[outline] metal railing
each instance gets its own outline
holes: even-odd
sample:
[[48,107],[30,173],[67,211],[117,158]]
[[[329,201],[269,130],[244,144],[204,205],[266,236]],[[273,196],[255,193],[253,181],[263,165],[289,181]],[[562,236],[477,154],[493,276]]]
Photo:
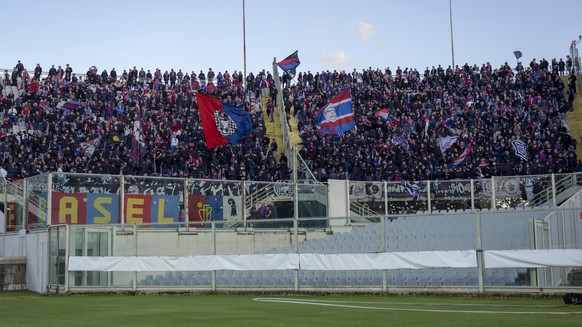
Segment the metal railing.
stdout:
[[[343,208],[344,215],[352,214],[359,222],[361,217],[371,217],[370,221],[375,221],[376,217],[409,213],[421,213],[469,211],[528,208],[556,208],[582,189],[582,179],[578,173],[551,175],[494,177],[490,179],[472,180],[425,181],[417,183],[415,192],[410,185],[398,182],[369,182],[349,181],[345,183],[317,184],[310,181],[306,183],[295,183],[291,181],[265,182],[212,180],[135,176],[53,173],[36,176],[2,185],[2,200],[7,219],[3,224],[8,232],[24,229],[34,229],[57,223],[65,223],[71,212],[53,219],[52,215],[60,215],[60,208],[50,208],[53,201],[83,201],[82,210],[97,210],[93,202],[96,198],[105,199],[112,205],[109,209],[112,219],[109,223],[134,223],[124,217],[129,214],[124,200],[129,197],[138,198],[151,204],[150,210],[156,210],[152,217],[159,214],[164,222],[171,216],[177,223],[179,211],[183,209],[187,221],[223,219],[241,223],[248,219],[253,208],[269,207],[273,214],[266,216],[273,219],[293,217],[296,212],[304,212],[296,218],[307,218],[315,214],[321,217],[327,216],[330,208]],[[164,199],[165,207],[161,209],[157,208],[158,199]],[[305,206],[318,206],[316,211],[305,211]],[[79,218],[83,221],[87,213],[78,211]],[[334,196],[330,196],[331,187],[343,189],[333,189]],[[216,216],[210,215],[211,209],[215,211]],[[73,224],[82,222],[69,221]]]

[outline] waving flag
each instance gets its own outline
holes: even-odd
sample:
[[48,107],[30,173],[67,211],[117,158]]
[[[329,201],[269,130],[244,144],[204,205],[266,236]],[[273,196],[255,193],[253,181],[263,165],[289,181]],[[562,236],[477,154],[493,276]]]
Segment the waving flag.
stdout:
[[465,149],[457,158],[453,159],[449,165],[448,166],[449,168],[453,168],[461,164],[467,157],[471,152],[472,150],[472,146],[470,145],[468,145]]
[[82,105],[82,103],[77,101],[71,100],[68,101],[64,103],[60,103],[60,109],[66,111],[66,112],[70,112],[75,109]]
[[333,134],[341,136],[345,132],[355,128],[355,123],[352,105],[351,92],[349,88],[345,88],[342,92],[331,100],[327,105],[322,108],[318,114],[317,121],[317,130],[320,135]]
[[513,140],[511,143],[514,149],[514,154],[524,160],[527,161],[527,158],[526,145],[523,141],[519,140]]
[[522,56],[522,52],[520,51],[514,51],[514,54],[517,60],[519,60]]
[[80,148],[81,148],[83,152],[82,153],[85,157],[90,158],[92,157],[95,151],[98,147],[100,143],[101,139],[101,137],[97,137],[89,142],[84,142],[80,143]]
[[297,50],[283,60],[279,62],[277,62],[277,64],[280,68],[288,73],[291,77],[292,78],[294,78],[296,74],[296,67],[300,65],[300,61],[298,57],[298,50]]
[[217,146],[230,143],[232,145],[240,144],[243,137],[251,133],[252,126],[249,113],[245,111],[241,108],[222,103],[218,100],[207,95],[197,93],[196,96],[201,118],[203,130],[208,149],[211,149]]
[[394,145],[398,145],[402,147],[406,152],[407,153],[409,153],[409,148],[408,139],[403,136],[393,136],[392,140],[391,141]]
[[439,148],[440,146],[441,153],[443,153],[449,148],[457,141],[458,137],[459,136],[449,136],[441,138],[438,139],[439,143]]
[[396,121],[389,113],[387,108],[379,110],[374,114],[378,117],[380,117],[385,121],[394,122]]

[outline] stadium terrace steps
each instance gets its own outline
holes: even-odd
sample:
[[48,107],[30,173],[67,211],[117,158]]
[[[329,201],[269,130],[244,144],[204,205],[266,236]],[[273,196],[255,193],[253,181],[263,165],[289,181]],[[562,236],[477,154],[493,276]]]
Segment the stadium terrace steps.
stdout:
[[[266,130],[266,134],[271,140],[275,140],[277,144],[278,154],[282,152],[283,146],[283,142],[280,120],[278,115],[275,111],[274,118],[274,123],[270,122],[269,116],[267,113],[267,102],[270,96],[267,91],[267,97],[261,97],[262,108],[262,112],[265,123]],[[278,160],[278,156],[276,159]]]
[[[577,159],[582,159],[582,97],[580,94],[580,90],[577,90],[573,105],[573,111],[566,114],[566,117],[568,124],[569,131],[573,138],[579,143],[576,149]],[[563,75],[562,80],[565,86],[564,91],[565,95],[569,89],[568,84],[568,77]]]
[[298,150],[302,149],[301,148],[301,140],[299,132],[297,125],[297,120],[295,116],[293,116],[293,112],[295,111],[295,108],[292,108],[291,115],[289,122],[292,127],[292,131],[290,131],[289,139],[290,139],[291,146],[296,148]]
[[[274,119],[274,123],[271,123],[266,109],[266,105],[270,95],[267,95],[267,97],[261,97],[262,108],[262,112],[265,123],[266,129],[266,134],[271,140],[275,140],[277,144],[279,155],[284,148],[283,138],[282,134],[280,117],[277,110],[284,110],[284,106],[276,106],[275,109]],[[297,121],[295,117],[291,116],[289,121],[291,128],[290,135],[289,135],[291,146],[296,147],[299,151],[301,139],[297,127]],[[278,156],[276,159],[278,160]]]

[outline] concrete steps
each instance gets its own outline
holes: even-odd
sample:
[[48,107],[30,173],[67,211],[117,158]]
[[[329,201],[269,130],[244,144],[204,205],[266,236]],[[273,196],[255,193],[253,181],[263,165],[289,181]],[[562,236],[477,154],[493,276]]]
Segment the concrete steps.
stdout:
[[[576,150],[577,158],[582,160],[582,98],[580,94],[580,90],[577,90],[573,105],[573,111],[566,113],[566,117],[570,134],[578,143]],[[564,93],[566,95],[569,89],[568,84],[568,77],[563,75],[562,80],[565,86]]]
[[[267,97],[261,97],[262,109],[263,118],[265,122],[266,134],[271,140],[275,140],[277,144],[278,154],[284,151],[282,134],[280,120],[279,116],[277,112],[277,107],[275,107],[274,119],[274,123],[271,123],[266,109],[267,105],[267,102],[270,97],[267,90]],[[277,156],[277,161],[280,156]]]
[[[292,132],[290,132],[290,140],[291,146],[296,148],[298,152],[301,149],[302,145],[298,143],[302,142],[299,135],[299,131],[297,127],[297,119],[293,116],[291,114],[290,123],[291,127],[292,125]],[[290,113],[293,113],[295,109],[296,108],[292,108]]]

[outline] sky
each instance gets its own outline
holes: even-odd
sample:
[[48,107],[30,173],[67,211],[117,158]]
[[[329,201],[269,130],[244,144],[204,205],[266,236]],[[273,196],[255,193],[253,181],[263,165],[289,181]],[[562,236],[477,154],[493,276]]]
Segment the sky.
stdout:
[[[119,73],[130,68],[193,71],[244,71],[245,55],[247,73],[271,70],[274,58],[280,61],[298,49],[301,63],[297,72],[364,69],[369,67],[395,70],[397,66],[413,68],[423,71],[427,67],[452,65],[449,0],[245,0],[245,30],[243,34],[243,0],[156,0],[101,0],[97,1],[71,0],[3,0],[1,6],[0,28],[3,32],[3,41],[0,47],[0,68],[13,68],[19,59],[31,71],[39,62],[45,71],[52,65],[70,64],[75,72],[84,73],[92,65],[100,71],[114,67]],[[454,59],[455,65],[491,63],[495,68],[507,62],[514,66],[516,62],[513,52],[519,49],[523,54],[521,61],[527,64],[533,59],[566,58],[571,42],[582,35],[582,0],[452,0],[452,16]]]

